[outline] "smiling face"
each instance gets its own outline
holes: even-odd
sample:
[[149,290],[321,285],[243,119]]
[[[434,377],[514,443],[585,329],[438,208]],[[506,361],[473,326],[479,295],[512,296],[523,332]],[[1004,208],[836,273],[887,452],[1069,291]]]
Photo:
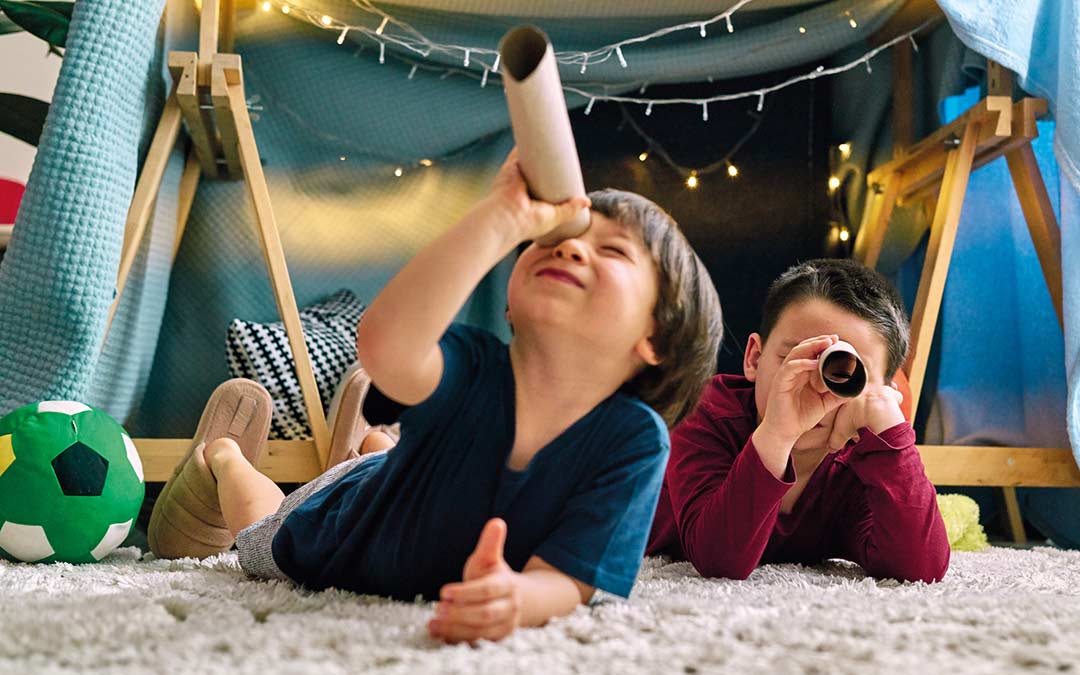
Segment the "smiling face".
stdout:
[[[803,340],[817,336],[834,334],[854,346],[864,364],[869,382],[883,384],[888,363],[888,350],[885,341],[869,322],[831,302],[818,298],[810,298],[792,303],[783,309],[763,346],[759,334],[755,333],[750,336],[744,358],[744,373],[749,380],[755,383],[755,398],[759,424],[764,415],[774,377],[791,349]],[[801,436],[793,446],[793,450],[812,450],[824,448],[830,435],[836,414],[835,410],[825,416],[817,426]]]
[[655,263],[638,235],[633,229],[594,211],[589,229],[579,237],[568,239],[549,247],[533,243],[521,254],[512,272],[508,288],[508,315],[516,332],[557,328],[580,338],[581,342],[606,353],[624,354],[632,361],[656,363],[647,339],[654,331],[653,311],[658,297],[658,278]]

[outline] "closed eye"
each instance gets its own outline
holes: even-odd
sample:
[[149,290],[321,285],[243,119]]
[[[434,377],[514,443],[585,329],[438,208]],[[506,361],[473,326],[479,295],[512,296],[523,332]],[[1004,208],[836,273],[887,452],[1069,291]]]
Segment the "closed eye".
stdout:
[[601,250],[610,252],[625,258],[629,258],[628,253],[622,248],[618,246],[611,245],[603,246]]

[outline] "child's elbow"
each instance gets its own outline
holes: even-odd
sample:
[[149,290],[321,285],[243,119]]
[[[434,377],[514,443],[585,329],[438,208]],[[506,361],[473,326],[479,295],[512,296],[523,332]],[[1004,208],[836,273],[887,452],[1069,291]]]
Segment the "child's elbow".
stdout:
[[358,324],[356,339],[357,359],[373,378],[376,377],[379,364],[394,362],[393,357],[385,353],[388,342],[379,326],[377,321],[371,321],[364,319]]

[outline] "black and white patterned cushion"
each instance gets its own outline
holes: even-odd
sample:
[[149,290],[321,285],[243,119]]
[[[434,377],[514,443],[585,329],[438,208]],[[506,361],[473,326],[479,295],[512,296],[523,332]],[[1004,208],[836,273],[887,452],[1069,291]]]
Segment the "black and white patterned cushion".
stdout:
[[[283,323],[279,322],[267,324],[234,319],[229,326],[227,337],[227,358],[231,376],[253,379],[267,388],[274,402],[270,434],[271,439],[310,439],[311,434],[293,357]],[[328,410],[335,389],[345,371],[356,359],[356,328],[365,306],[350,290],[343,289],[321,302],[303,309],[300,317],[324,411]]]

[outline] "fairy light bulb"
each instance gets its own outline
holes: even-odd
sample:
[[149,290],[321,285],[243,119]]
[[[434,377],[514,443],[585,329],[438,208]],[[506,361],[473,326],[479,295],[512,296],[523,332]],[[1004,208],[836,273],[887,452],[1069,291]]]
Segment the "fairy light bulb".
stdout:
[[841,183],[839,178],[835,176],[830,176],[828,180],[828,187],[830,191],[834,191],[839,188]]
[[286,14],[290,14],[291,8],[287,5],[283,5],[281,9],[282,13]]
[[735,178],[739,175],[739,171],[737,167],[729,162],[727,166],[727,172],[730,178]]
[[644,162],[648,159],[648,155],[649,156],[647,151],[642,151],[638,156],[639,161]]
[[320,20],[323,25],[326,26],[330,26],[332,22],[332,18],[327,15],[323,15]]
[[271,3],[267,1],[262,3],[261,7],[264,12],[269,12],[271,8]]
[[696,171],[691,171],[690,175],[686,178],[686,186],[690,189],[695,189],[699,186],[699,181]]
[[838,146],[839,151],[843,159],[849,158],[851,154],[851,144],[846,142],[844,143],[840,143]]
[[397,167],[394,171],[394,175],[397,177],[401,177],[403,174],[403,170],[401,167]]
[[430,167],[432,166],[434,162],[430,159],[425,158],[418,161],[422,166],[426,167]]
[[846,227],[841,229],[839,233],[839,237],[840,241],[845,242],[849,240],[850,236],[850,232]]

